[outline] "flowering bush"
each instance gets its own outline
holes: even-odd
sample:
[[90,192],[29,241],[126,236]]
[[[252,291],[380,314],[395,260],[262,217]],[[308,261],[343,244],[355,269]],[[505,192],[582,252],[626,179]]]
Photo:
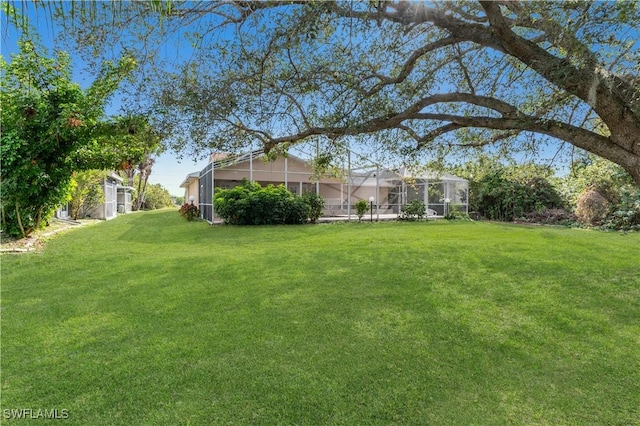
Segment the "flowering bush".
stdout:
[[184,203],[181,207],[179,211],[181,216],[188,220],[188,221],[192,221],[198,219],[200,216],[200,212],[197,206],[193,204],[188,203]]

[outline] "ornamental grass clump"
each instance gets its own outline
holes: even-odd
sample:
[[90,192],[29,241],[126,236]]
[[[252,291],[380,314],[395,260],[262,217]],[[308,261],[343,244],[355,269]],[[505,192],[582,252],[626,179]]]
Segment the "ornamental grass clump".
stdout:
[[576,215],[581,223],[591,226],[600,225],[606,217],[609,210],[609,203],[606,198],[596,191],[591,189],[588,189],[580,196],[577,202]]

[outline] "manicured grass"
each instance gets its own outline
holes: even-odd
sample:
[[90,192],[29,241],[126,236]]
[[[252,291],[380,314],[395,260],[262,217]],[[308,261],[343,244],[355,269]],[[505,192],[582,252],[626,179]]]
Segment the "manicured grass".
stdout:
[[483,223],[363,223],[278,227],[217,227],[183,221],[175,211],[129,215],[62,235],[50,241],[42,254],[2,255],[2,409],[67,409],[69,418],[62,424],[90,425],[333,424],[547,424],[551,425],[640,424],[640,236],[546,227],[529,227]]

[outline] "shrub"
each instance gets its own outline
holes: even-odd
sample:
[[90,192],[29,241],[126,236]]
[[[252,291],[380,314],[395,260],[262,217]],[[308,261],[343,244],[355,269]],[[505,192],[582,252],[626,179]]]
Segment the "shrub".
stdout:
[[312,192],[307,192],[302,195],[302,198],[309,207],[309,211],[308,215],[310,223],[316,223],[318,218],[322,215],[325,206],[325,202],[323,198],[319,195]]
[[621,199],[620,189],[625,186],[634,185],[630,175],[619,166],[607,160],[591,155],[589,155],[572,166],[571,173],[560,180],[559,187],[568,203],[571,208],[576,208],[579,197],[588,189],[595,190],[612,204],[617,204]]
[[588,189],[581,194],[577,202],[576,215],[581,223],[592,226],[595,225],[600,225],[604,220],[609,210],[609,203],[601,194],[594,190]]
[[200,216],[200,213],[198,208],[195,204],[186,203],[181,206],[181,207],[179,211],[182,217],[183,217],[189,221],[197,220]]
[[414,221],[424,219],[426,212],[426,208],[425,203],[417,199],[415,199],[406,205],[402,207],[401,211],[400,220]]
[[477,197],[478,209],[483,216],[489,219],[505,221],[511,221],[524,216],[530,212],[563,207],[563,201],[558,193],[547,179],[539,176],[527,176],[509,177],[502,169],[484,176],[477,184]]
[[257,190],[254,183],[253,185],[245,179],[242,184],[230,189],[217,190],[214,199],[214,207],[217,214],[225,220],[225,222],[232,224],[238,224],[239,219],[248,215],[246,211],[248,202],[247,200],[252,192]]
[[[592,155],[587,155],[572,166],[571,173],[560,180],[560,188],[568,201],[568,205],[576,210],[580,217],[580,221],[589,226],[602,224],[604,229],[612,230],[616,229],[625,231],[640,229],[640,190],[635,186],[631,177],[626,171],[619,166],[605,159]],[[597,202],[597,206],[593,205]]]
[[[234,188],[217,190],[214,201],[214,207],[218,215],[228,224],[243,225],[301,224],[306,223],[312,214],[312,206],[306,201],[315,197],[298,197],[288,191],[284,185],[268,185],[264,187],[257,183],[251,183],[245,179],[240,185]],[[314,201],[317,213],[318,200]]]
[[465,220],[470,221],[471,219],[467,213],[460,210],[461,206],[459,205],[451,205],[448,210],[447,214],[444,217],[444,219],[449,220]]
[[632,230],[640,230],[640,189],[636,188],[622,188],[620,192],[620,201],[610,209],[610,214],[606,219],[604,225],[605,229],[611,229],[627,231]]
[[171,196],[168,191],[160,184],[154,184],[152,185],[148,185],[145,192],[143,207],[146,210],[152,210],[167,207],[172,205]]
[[357,201],[355,204],[356,213],[358,217],[359,221],[361,221],[364,215],[369,209],[369,203],[365,200],[364,199]]
[[105,201],[103,186],[104,179],[107,174],[105,171],[93,170],[74,172],[72,176],[75,183],[72,187],[71,194],[71,199],[69,203],[70,216],[75,220],[79,218],[83,218],[93,209],[97,207]]
[[[308,203],[303,197],[299,197],[293,196],[293,198],[288,201],[287,210],[287,214],[285,218],[285,224],[303,224],[307,222],[310,218],[311,207]],[[314,221],[317,220],[317,216]]]

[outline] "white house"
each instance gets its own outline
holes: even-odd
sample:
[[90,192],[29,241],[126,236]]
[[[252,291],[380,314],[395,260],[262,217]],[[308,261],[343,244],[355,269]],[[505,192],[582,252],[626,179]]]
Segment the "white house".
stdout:
[[[87,212],[86,217],[109,220],[115,218],[119,214],[129,213],[132,209],[132,192],[134,188],[122,185],[123,179],[114,172],[110,172],[104,179],[102,183],[102,188],[104,192],[105,202]],[[62,219],[68,219],[70,215],[68,203],[57,209],[55,216]]]

